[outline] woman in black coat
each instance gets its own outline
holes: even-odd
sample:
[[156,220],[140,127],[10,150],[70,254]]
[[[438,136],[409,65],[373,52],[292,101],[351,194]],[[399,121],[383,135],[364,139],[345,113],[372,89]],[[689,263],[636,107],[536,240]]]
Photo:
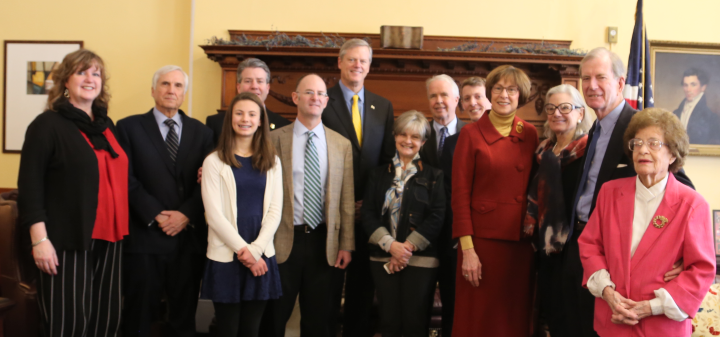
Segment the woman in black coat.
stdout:
[[376,287],[379,304],[380,328],[383,337],[396,336],[427,336],[429,316],[434,292],[437,269],[439,262],[435,245],[444,221],[445,203],[442,171],[423,164],[418,154],[429,133],[429,125],[426,118],[418,111],[408,111],[399,116],[394,125],[394,133],[397,151],[392,163],[372,170],[369,175],[362,210],[363,225],[369,237],[371,270]]
[[104,64],[101,58],[91,51],[82,49],[67,55],[53,72],[54,86],[48,94],[47,110],[36,117],[27,129],[22,151],[18,181],[19,193],[18,203],[21,225],[31,233],[33,259],[41,272],[38,282],[38,295],[43,333],[47,336],[115,336],[120,322],[122,253],[121,241],[128,231],[128,158],[116,140],[113,122],[106,116],[109,97]]

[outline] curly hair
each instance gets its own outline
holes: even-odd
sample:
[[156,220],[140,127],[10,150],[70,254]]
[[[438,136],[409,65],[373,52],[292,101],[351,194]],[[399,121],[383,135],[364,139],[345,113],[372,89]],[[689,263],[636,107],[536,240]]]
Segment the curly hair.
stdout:
[[687,155],[689,151],[689,138],[681,122],[673,113],[661,108],[646,108],[633,116],[624,134],[624,145],[625,154],[631,159],[633,154],[628,145],[631,139],[635,138],[636,134],[641,130],[646,128],[655,126],[659,128],[663,134],[665,146],[667,145],[671,154],[677,159],[669,165],[669,171],[675,173],[679,171],[684,165],[684,159]]
[[101,74],[102,88],[100,93],[93,102],[93,108],[98,107],[107,109],[111,96],[108,89],[108,78],[102,58],[93,52],[87,49],[80,49],[65,56],[62,62],[52,73],[54,84],[48,93],[48,99],[46,109],[55,111],[63,103],[68,100],[64,95],[67,81],[76,72],[86,70],[93,66],[97,67]]

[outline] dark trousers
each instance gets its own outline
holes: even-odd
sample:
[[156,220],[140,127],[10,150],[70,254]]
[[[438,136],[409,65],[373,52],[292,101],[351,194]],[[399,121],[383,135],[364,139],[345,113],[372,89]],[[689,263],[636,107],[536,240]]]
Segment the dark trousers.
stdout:
[[451,336],[453,323],[455,302],[455,289],[457,262],[457,250],[449,248],[450,252],[440,257],[440,265],[438,269],[438,279],[442,308],[442,319],[441,323],[442,333],[443,336]]
[[280,274],[283,296],[272,304],[275,317],[275,336],[284,336],[286,324],[292,313],[298,293],[299,297],[301,316],[301,337],[335,337],[335,332],[331,330],[331,323],[336,314],[333,310],[332,296],[332,287],[342,275],[341,271],[329,265],[326,256],[326,242],[327,232],[325,227],[319,227],[319,229],[309,233],[300,230],[297,226],[294,235],[293,244],[289,258],[283,263],[278,265]]
[[388,274],[383,267],[384,263],[371,261],[370,265],[372,276],[375,282],[379,305],[380,325],[380,331],[383,337],[428,337],[428,326],[437,273],[437,268],[427,268],[408,266],[398,273]]
[[[581,231],[576,229],[573,234],[566,244],[564,250],[564,260],[563,265],[559,271],[562,273],[561,280],[562,296],[556,297],[563,302],[564,308],[564,322],[561,324],[554,324],[551,320],[550,325],[551,331],[566,328],[565,336],[582,337],[596,337],[598,336],[594,329],[594,311],[595,297],[590,293],[588,289],[582,287],[583,271],[582,265],[580,259],[578,241]],[[557,335],[563,335],[561,332]]]
[[50,275],[39,271],[38,290],[38,302],[43,334],[48,337],[81,336],[115,336],[120,327],[121,285],[122,246],[121,241],[113,243],[101,240],[92,240],[90,249],[86,251],[57,251],[58,260],[57,275]]
[[267,301],[261,301],[243,301],[240,303],[225,303],[213,302],[216,320],[216,330],[215,337],[255,337],[259,336],[259,329],[261,320]]
[[168,326],[168,335],[185,337],[195,336],[195,317],[199,293],[199,287],[205,261],[205,257],[186,247],[181,247],[173,253],[167,254],[155,254],[127,253],[124,257],[124,279],[125,299],[123,317],[123,331],[125,337],[134,336],[150,336],[150,329],[153,318],[160,309],[162,295],[166,294],[169,321]]
[[[345,294],[343,328],[343,337],[363,337],[374,336],[375,322],[371,319],[371,315],[375,293],[375,286],[371,274],[368,247],[368,237],[362,225],[356,223],[355,228],[355,250],[352,255],[352,262],[348,265],[345,286]],[[339,309],[340,295],[335,300]],[[342,290],[342,281],[341,279],[339,289]],[[338,291],[336,286],[336,295]]]

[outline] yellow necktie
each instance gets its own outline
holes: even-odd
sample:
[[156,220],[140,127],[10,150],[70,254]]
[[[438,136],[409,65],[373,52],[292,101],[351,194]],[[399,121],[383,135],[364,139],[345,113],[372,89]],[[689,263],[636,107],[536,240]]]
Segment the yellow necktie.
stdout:
[[359,145],[362,146],[362,123],[358,104],[359,96],[354,94],[353,98],[352,111],[352,119]]

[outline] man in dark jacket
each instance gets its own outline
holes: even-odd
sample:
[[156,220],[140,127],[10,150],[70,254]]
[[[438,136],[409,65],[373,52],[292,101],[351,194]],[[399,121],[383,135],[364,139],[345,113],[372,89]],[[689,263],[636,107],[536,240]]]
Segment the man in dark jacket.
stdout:
[[704,93],[707,87],[708,77],[705,72],[694,68],[689,68],[683,75],[682,86],[685,94],[685,98],[674,112],[686,129],[689,137],[691,144],[720,144],[720,132],[717,131],[720,127],[720,116],[709,109]]
[[156,104],[149,112],[124,118],[117,123],[118,140],[128,156],[129,170],[130,235],[124,240],[123,271],[123,286],[125,293],[123,320],[124,336],[150,336],[150,327],[161,301],[161,295],[165,293],[168,306],[169,326],[169,336],[195,336],[195,317],[200,281],[202,275],[207,244],[207,230],[204,218],[204,210],[197,175],[205,157],[213,148],[212,133],[206,126],[179,110],[187,87],[187,75],[178,66],[165,66],[157,71],[153,79],[152,95]]

